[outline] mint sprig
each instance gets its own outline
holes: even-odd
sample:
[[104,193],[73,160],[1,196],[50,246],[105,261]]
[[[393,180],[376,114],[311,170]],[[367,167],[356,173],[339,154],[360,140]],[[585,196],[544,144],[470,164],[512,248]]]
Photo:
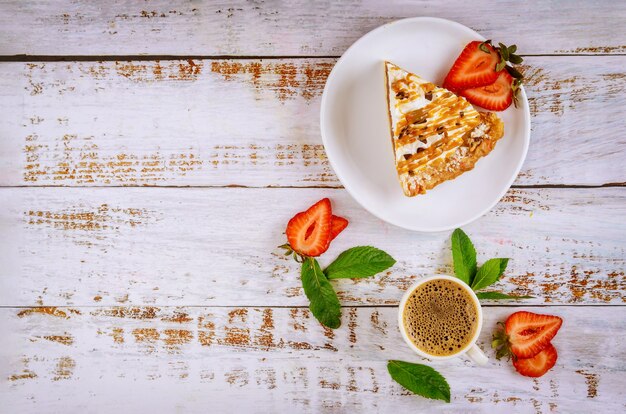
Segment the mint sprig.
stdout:
[[387,269],[396,263],[395,259],[385,252],[372,246],[358,246],[347,250],[340,254],[324,271],[324,273],[328,279],[351,278],[363,278],[372,276]]
[[339,300],[330,280],[342,278],[363,278],[373,276],[387,269],[396,263],[395,259],[385,252],[372,246],[358,246],[347,250],[342,253],[323,271],[315,258],[306,256],[293,252],[291,247],[287,244],[280,247],[287,250],[286,256],[293,254],[295,259],[301,264],[301,279],[304,292],[310,302],[309,310],[323,326],[333,329],[339,328],[341,324],[341,306]]
[[[455,229],[451,237],[454,270],[456,277],[468,284],[475,291],[479,291],[497,282],[502,276],[506,269],[509,259],[507,258],[494,258],[488,260],[478,269],[476,263],[476,251],[469,237],[460,229]],[[513,296],[497,292],[477,292],[478,299],[490,299],[492,300],[533,298],[529,296]]]
[[443,376],[434,369],[425,365],[412,363],[396,360],[390,360],[387,365],[387,369],[393,380],[412,392],[416,394],[427,398],[441,400],[449,403],[451,395],[449,385]]

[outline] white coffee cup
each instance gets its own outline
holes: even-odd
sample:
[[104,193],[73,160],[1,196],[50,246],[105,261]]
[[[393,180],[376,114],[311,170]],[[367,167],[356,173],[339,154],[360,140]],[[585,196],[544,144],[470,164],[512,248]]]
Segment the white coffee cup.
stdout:
[[[478,365],[485,365],[489,359],[476,344],[482,328],[483,320],[482,308],[476,295],[473,291],[467,284],[455,277],[443,275],[438,275],[422,279],[410,287],[404,295],[400,303],[399,308],[398,320],[401,333],[405,341],[414,352],[423,357],[434,361],[451,359],[459,356],[465,354]],[[404,312],[407,301],[411,295],[418,287],[427,282],[434,280],[447,280],[453,282],[464,290],[473,300],[477,310],[477,324],[475,332],[472,338],[464,347],[454,354],[443,356],[431,355],[418,348],[411,340],[404,326]]]

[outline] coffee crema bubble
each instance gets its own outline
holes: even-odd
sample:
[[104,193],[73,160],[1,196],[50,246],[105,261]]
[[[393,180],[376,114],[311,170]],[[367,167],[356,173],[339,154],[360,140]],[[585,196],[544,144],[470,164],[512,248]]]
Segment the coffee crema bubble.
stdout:
[[403,314],[403,321],[405,329],[409,337],[416,347],[428,354],[435,356],[448,356],[458,353],[469,344],[476,332],[478,319],[478,310],[474,300],[467,291],[456,282],[444,279],[435,279],[419,285],[412,293],[406,302]]

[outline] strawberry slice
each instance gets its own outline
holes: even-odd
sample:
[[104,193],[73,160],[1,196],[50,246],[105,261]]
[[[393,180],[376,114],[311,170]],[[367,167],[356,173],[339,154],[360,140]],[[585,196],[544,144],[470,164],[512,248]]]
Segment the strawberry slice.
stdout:
[[558,357],[555,347],[549,343],[545,348],[532,358],[519,358],[513,361],[513,364],[516,370],[522,375],[530,377],[540,377],[543,375],[555,365]]
[[331,224],[331,235],[330,239],[331,241],[335,239],[348,225],[349,224],[348,220],[342,217],[338,216],[332,215]]
[[489,85],[461,91],[457,93],[466,98],[470,103],[492,111],[501,111],[509,107],[513,101],[513,92],[512,87],[513,79],[506,70],[502,70],[494,83]]
[[289,244],[294,251],[302,255],[315,257],[320,255],[328,249],[331,239],[331,228],[332,212],[330,200],[328,198],[324,198],[312,206],[308,210],[296,214],[288,223],[286,233]]
[[454,92],[456,91],[489,85],[495,82],[499,74],[496,70],[496,66],[500,61],[500,56],[493,46],[484,42],[484,47],[490,52],[488,53],[480,49],[481,41],[473,41],[467,44],[455,62],[444,80],[443,87]]
[[562,324],[562,319],[557,316],[537,314],[525,311],[521,311],[513,314],[505,321],[505,331],[509,337],[509,341],[511,345],[511,351],[519,358],[530,358],[536,355],[549,344],[560,328]]
[[504,330],[497,331],[493,336],[492,347],[497,349],[496,356],[499,360],[502,356],[513,356],[514,360],[518,358],[532,358],[547,347],[562,325],[562,319],[557,316],[537,314],[524,311],[520,311],[514,313],[508,317],[504,325]]

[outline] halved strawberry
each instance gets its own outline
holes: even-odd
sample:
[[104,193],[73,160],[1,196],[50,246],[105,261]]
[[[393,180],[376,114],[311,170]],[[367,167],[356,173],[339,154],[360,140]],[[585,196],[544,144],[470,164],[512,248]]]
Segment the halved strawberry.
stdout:
[[537,314],[524,311],[520,311],[514,313],[508,317],[504,325],[504,330],[496,331],[493,336],[492,347],[497,350],[496,356],[499,360],[502,356],[513,356],[514,360],[518,358],[531,358],[538,354],[547,347],[562,325],[562,319],[557,316]]
[[[491,44],[480,42],[482,41],[473,41],[467,44],[452,66],[443,83],[443,87],[454,92],[456,91],[489,85],[496,81],[498,74],[496,67],[500,60],[500,56]],[[490,52],[488,53],[480,49],[481,44]]]
[[330,239],[331,241],[335,239],[348,225],[349,224],[348,220],[342,217],[338,216],[332,215],[331,224],[331,235]]
[[519,358],[513,361],[513,364],[516,370],[522,375],[530,377],[539,377],[543,375],[555,365],[558,357],[555,347],[549,343],[545,348],[532,358]]
[[288,222],[286,233],[289,244],[294,251],[302,255],[315,257],[320,255],[328,249],[331,238],[331,228],[332,212],[330,200],[328,198],[324,198],[305,211],[297,214]]
[[495,82],[492,84],[471,89],[465,89],[456,93],[466,98],[471,103],[492,111],[501,111],[509,107],[513,101],[513,88],[512,90],[513,79],[506,70],[500,72]]

